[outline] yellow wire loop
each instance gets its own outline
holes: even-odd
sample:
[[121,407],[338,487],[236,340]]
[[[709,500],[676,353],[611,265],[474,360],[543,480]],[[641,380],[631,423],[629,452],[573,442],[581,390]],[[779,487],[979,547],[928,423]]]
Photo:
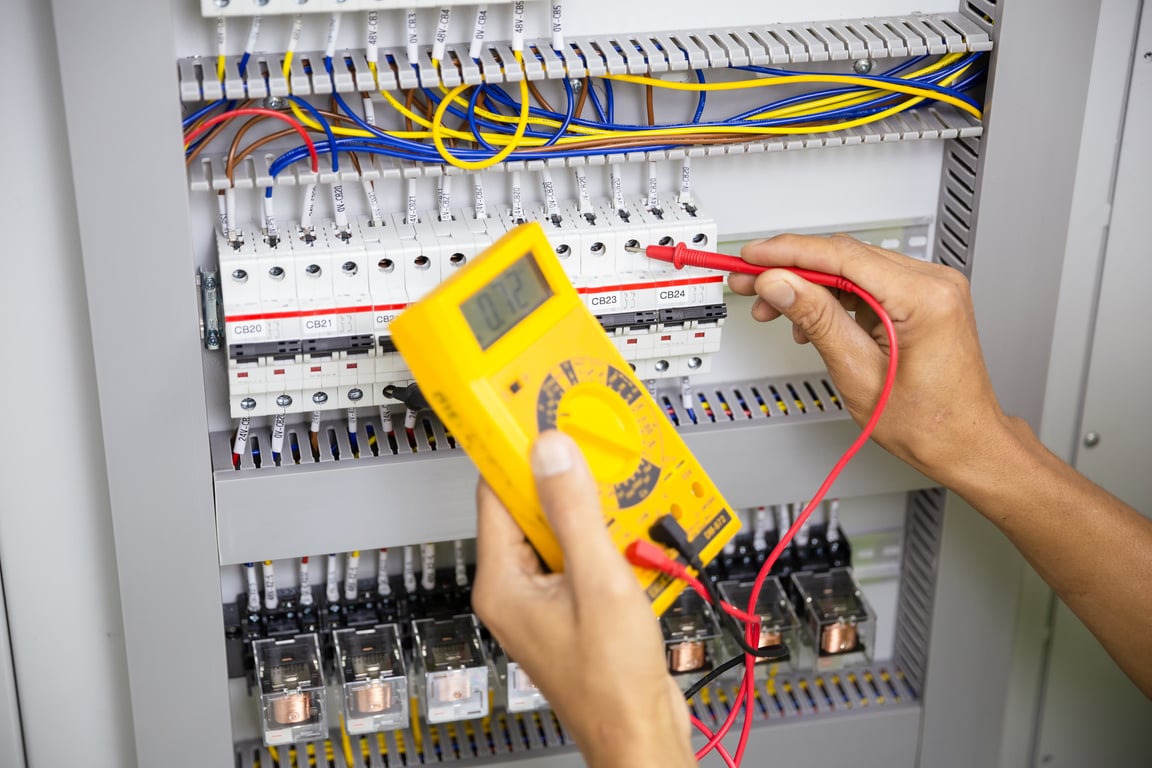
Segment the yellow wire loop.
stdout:
[[529,111],[529,96],[527,74],[523,69],[522,53],[517,50],[514,54],[517,63],[522,69],[520,84],[520,115],[512,138],[500,151],[488,158],[477,161],[462,160],[451,153],[444,143],[444,127],[442,123],[446,110],[456,97],[472,86],[462,84],[452,89],[440,102],[434,114],[431,127],[432,138],[438,152],[447,163],[464,170],[475,171],[489,168],[501,162],[522,145],[523,137],[528,125]]

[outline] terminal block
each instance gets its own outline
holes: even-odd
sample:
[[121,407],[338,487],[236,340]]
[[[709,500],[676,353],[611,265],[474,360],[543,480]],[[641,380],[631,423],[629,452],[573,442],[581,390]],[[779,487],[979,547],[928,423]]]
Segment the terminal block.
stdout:
[[[760,619],[759,648],[781,645],[788,649],[788,659],[783,661],[768,659],[758,659],[757,663],[763,670],[774,672],[778,670],[799,668],[802,645],[799,621],[778,579],[770,576],[763,584],[757,601],[756,612]],[[725,602],[744,610],[750,601],[754,581],[727,581],[718,585]],[[739,648],[731,648],[732,655],[739,653]]]
[[418,684],[417,692],[427,721],[432,724],[484,717],[489,713],[489,698],[488,663],[481,640],[478,621],[473,614],[462,614],[446,620],[422,619],[412,623],[413,654]]
[[659,619],[664,638],[668,670],[673,675],[706,672],[711,669],[714,663],[709,644],[717,639],[719,633],[714,616],[709,605],[694,592],[685,590]]
[[829,670],[870,661],[874,651],[875,617],[849,568],[836,568],[823,573],[799,572],[792,574],[791,578],[803,611],[802,620],[807,639],[815,651],[817,670]]
[[283,640],[269,639],[258,640],[253,643],[257,682],[259,688],[262,730],[265,744],[270,746],[326,737],[327,732],[326,717],[326,693],[320,645],[316,634],[306,634]]
[[368,629],[344,629],[333,632],[337,678],[342,688],[345,724],[350,735],[390,730],[407,726],[409,717],[407,676],[396,625],[379,625]]

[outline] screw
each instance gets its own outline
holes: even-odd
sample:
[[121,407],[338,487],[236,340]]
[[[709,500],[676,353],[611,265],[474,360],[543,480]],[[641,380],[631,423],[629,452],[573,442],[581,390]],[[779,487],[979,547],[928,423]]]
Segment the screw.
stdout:
[[244,410],[254,410],[257,404],[253,398],[245,398],[240,402],[240,407]]
[[311,277],[318,277],[321,273],[321,267],[316,264],[309,264],[305,269],[305,273]]
[[352,261],[348,261],[343,264],[341,268],[344,273],[351,276],[357,274],[358,270],[358,267],[356,263]]
[[246,271],[242,269],[238,269],[233,271],[232,276],[233,280],[243,283],[247,280],[248,275]]
[[359,388],[355,388],[350,390],[347,394],[349,399],[354,402],[362,399],[363,395],[363,391]]
[[214,0],[215,7],[223,8],[229,5],[230,0]]
[[658,360],[654,365],[655,370],[658,372],[664,372],[668,370],[671,364],[666,360]]
[[287,108],[287,102],[283,97],[275,96],[269,96],[264,99],[263,104],[264,108],[272,110],[281,110]]
[[856,73],[861,75],[870,73],[873,67],[873,61],[869,59],[864,58],[856,60],[853,64],[853,68]]
[[312,395],[312,401],[316,404],[321,404],[325,403],[328,399],[328,395],[324,392],[317,392]]
[[1099,433],[1092,431],[1085,434],[1083,441],[1083,444],[1088,448],[1093,448],[1097,446],[1101,440]]
[[1152,50],[1145,52],[1143,56],[1144,60],[1147,61],[1152,62]]
[[695,370],[701,367],[703,363],[702,359],[698,357],[691,357],[687,363],[688,368]]
[[204,284],[204,289],[209,291],[213,291],[218,288],[218,284],[216,279],[213,275],[205,279]]
[[284,408],[290,407],[293,401],[292,397],[286,394],[282,394],[276,398],[276,403],[279,407]]
[[275,280],[279,280],[284,277],[285,271],[282,267],[278,266],[273,266],[268,270],[269,277]]

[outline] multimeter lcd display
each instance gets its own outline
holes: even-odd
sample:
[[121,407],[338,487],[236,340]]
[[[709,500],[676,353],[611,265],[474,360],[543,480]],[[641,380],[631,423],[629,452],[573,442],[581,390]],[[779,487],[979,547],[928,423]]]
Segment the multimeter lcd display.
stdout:
[[487,349],[513,327],[519,323],[554,294],[530,252],[519,259],[497,277],[463,302],[461,307],[464,317],[482,349]]

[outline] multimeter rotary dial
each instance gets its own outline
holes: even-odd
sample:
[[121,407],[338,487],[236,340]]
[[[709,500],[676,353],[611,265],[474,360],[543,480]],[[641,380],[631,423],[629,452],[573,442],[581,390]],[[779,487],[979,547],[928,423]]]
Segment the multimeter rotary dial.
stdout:
[[663,416],[644,400],[644,393],[625,373],[605,361],[589,357],[575,357],[555,365],[543,379],[537,398],[537,425],[540,431],[557,428],[577,441],[588,460],[594,476],[601,485],[609,485],[620,509],[640,504],[655,489],[660,478],[662,458],[658,426],[652,420]]

